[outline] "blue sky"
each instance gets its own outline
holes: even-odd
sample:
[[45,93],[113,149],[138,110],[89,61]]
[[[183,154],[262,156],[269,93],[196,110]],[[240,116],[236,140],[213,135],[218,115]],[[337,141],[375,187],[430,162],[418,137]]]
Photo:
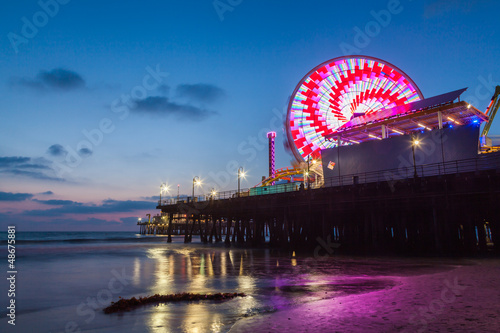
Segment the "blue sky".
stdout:
[[[182,194],[190,195],[193,176],[199,176],[205,184],[196,193],[209,192],[211,186],[224,191],[237,187],[236,166],[243,166],[248,174],[241,187],[252,187],[267,173],[267,148],[264,143],[267,129],[278,132],[276,167],[287,167],[292,159],[283,148],[282,118],[288,99],[298,82],[310,69],[329,59],[351,53],[377,57],[396,65],[412,78],[427,97],[466,87],[465,98],[484,112],[496,84],[500,84],[500,29],[497,19],[500,3],[485,0],[373,1],[344,2],[320,1],[275,3],[242,0],[196,1],[30,1],[4,3],[0,25],[0,75],[0,223],[2,227],[15,222],[26,230],[136,230],[135,221],[146,213],[154,213],[160,182],[172,184],[171,195],[176,195],[178,183]],[[499,122],[492,125],[491,134],[500,134]]]

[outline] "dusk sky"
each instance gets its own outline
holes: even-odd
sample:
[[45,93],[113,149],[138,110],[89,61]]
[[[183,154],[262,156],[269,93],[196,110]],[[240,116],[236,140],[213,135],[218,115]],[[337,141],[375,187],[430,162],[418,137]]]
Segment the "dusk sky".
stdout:
[[[181,195],[191,195],[192,177],[199,176],[203,182],[196,194],[208,193],[213,186],[218,190],[234,190],[237,186],[236,168],[242,165],[249,175],[242,183],[243,189],[256,185],[267,172],[267,131],[277,131],[276,168],[289,166],[293,157],[283,149],[283,120],[288,100],[298,82],[309,70],[329,59],[349,54],[360,54],[380,58],[397,66],[412,78],[426,98],[468,86],[463,97],[484,113],[496,85],[500,85],[500,4],[496,1],[476,0],[394,1],[297,1],[277,2],[240,0],[200,1],[113,1],[25,0],[4,2],[1,21],[0,102],[0,224],[4,232],[7,225],[17,224],[19,231],[56,230],[137,230],[136,218],[160,212],[155,209],[162,181],[171,185],[170,196],[176,196],[179,183]],[[500,123],[497,118],[490,131],[491,135],[500,134]]]

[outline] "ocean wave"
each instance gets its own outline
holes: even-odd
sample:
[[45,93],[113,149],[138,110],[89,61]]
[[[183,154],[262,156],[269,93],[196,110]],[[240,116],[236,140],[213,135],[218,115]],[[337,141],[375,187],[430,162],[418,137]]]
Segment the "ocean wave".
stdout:
[[[91,237],[87,235],[83,235],[79,236],[74,234],[69,235],[65,234],[55,235],[47,235],[42,234],[33,236],[34,235],[23,235],[18,232],[16,239],[16,245],[30,245],[55,244],[59,243],[66,244],[76,244],[99,243],[139,242],[155,242],[162,241],[162,239],[167,237],[166,235],[148,236],[142,236],[138,234],[131,234],[126,236],[98,235]],[[6,245],[8,242],[5,236],[5,239],[0,239],[0,245]]]

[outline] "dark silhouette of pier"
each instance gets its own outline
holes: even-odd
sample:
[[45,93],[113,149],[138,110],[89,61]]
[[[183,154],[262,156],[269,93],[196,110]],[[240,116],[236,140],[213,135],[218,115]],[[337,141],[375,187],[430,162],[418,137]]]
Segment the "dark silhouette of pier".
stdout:
[[495,153],[473,159],[421,166],[414,178],[414,168],[383,171],[326,179],[324,188],[293,190],[289,192],[280,192],[277,184],[275,193],[249,196],[247,192],[222,192],[197,202],[167,200],[160,202],[157,208],[162,210],[162,223],[141,223],[141,232],[169,235],[168,242],[173,234],[184,234],[186,244],[192,240],[193,235],[199,235],[202,242],[224,242],[228,244],[237,243],[252,246],[268,245],[295,250],[311,248],[326,244],[334,244],[335,251],[346,253],[390,253],[466,255],[484,253],[500,253],[500,153]]

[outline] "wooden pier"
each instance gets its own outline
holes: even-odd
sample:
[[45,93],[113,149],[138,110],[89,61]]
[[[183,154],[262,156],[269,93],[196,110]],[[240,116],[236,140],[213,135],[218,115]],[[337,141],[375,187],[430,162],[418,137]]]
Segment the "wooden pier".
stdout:
[[157,208],[162,210],[163,225],[141,225],[142,231],[169,235],[170,242],[172,234],[184,234],[186,242],[190,242],[193,235],[199,235],[202,242],[223,241],[227,244],[236,243],[257,246],[267,243],[271,246],[277,246],[293,250],[321,247],[322,252],[333,250],[346,253],[389,253],[465,255],[481,253],[500,253],[500,168],[387,181],[381,181],[359,184],[358,179],[352,184],[272,194],[251,196],[233,196],[226,198],[211,198],[205,201],[191,203],[181,202],[169,203],[163,202]]

